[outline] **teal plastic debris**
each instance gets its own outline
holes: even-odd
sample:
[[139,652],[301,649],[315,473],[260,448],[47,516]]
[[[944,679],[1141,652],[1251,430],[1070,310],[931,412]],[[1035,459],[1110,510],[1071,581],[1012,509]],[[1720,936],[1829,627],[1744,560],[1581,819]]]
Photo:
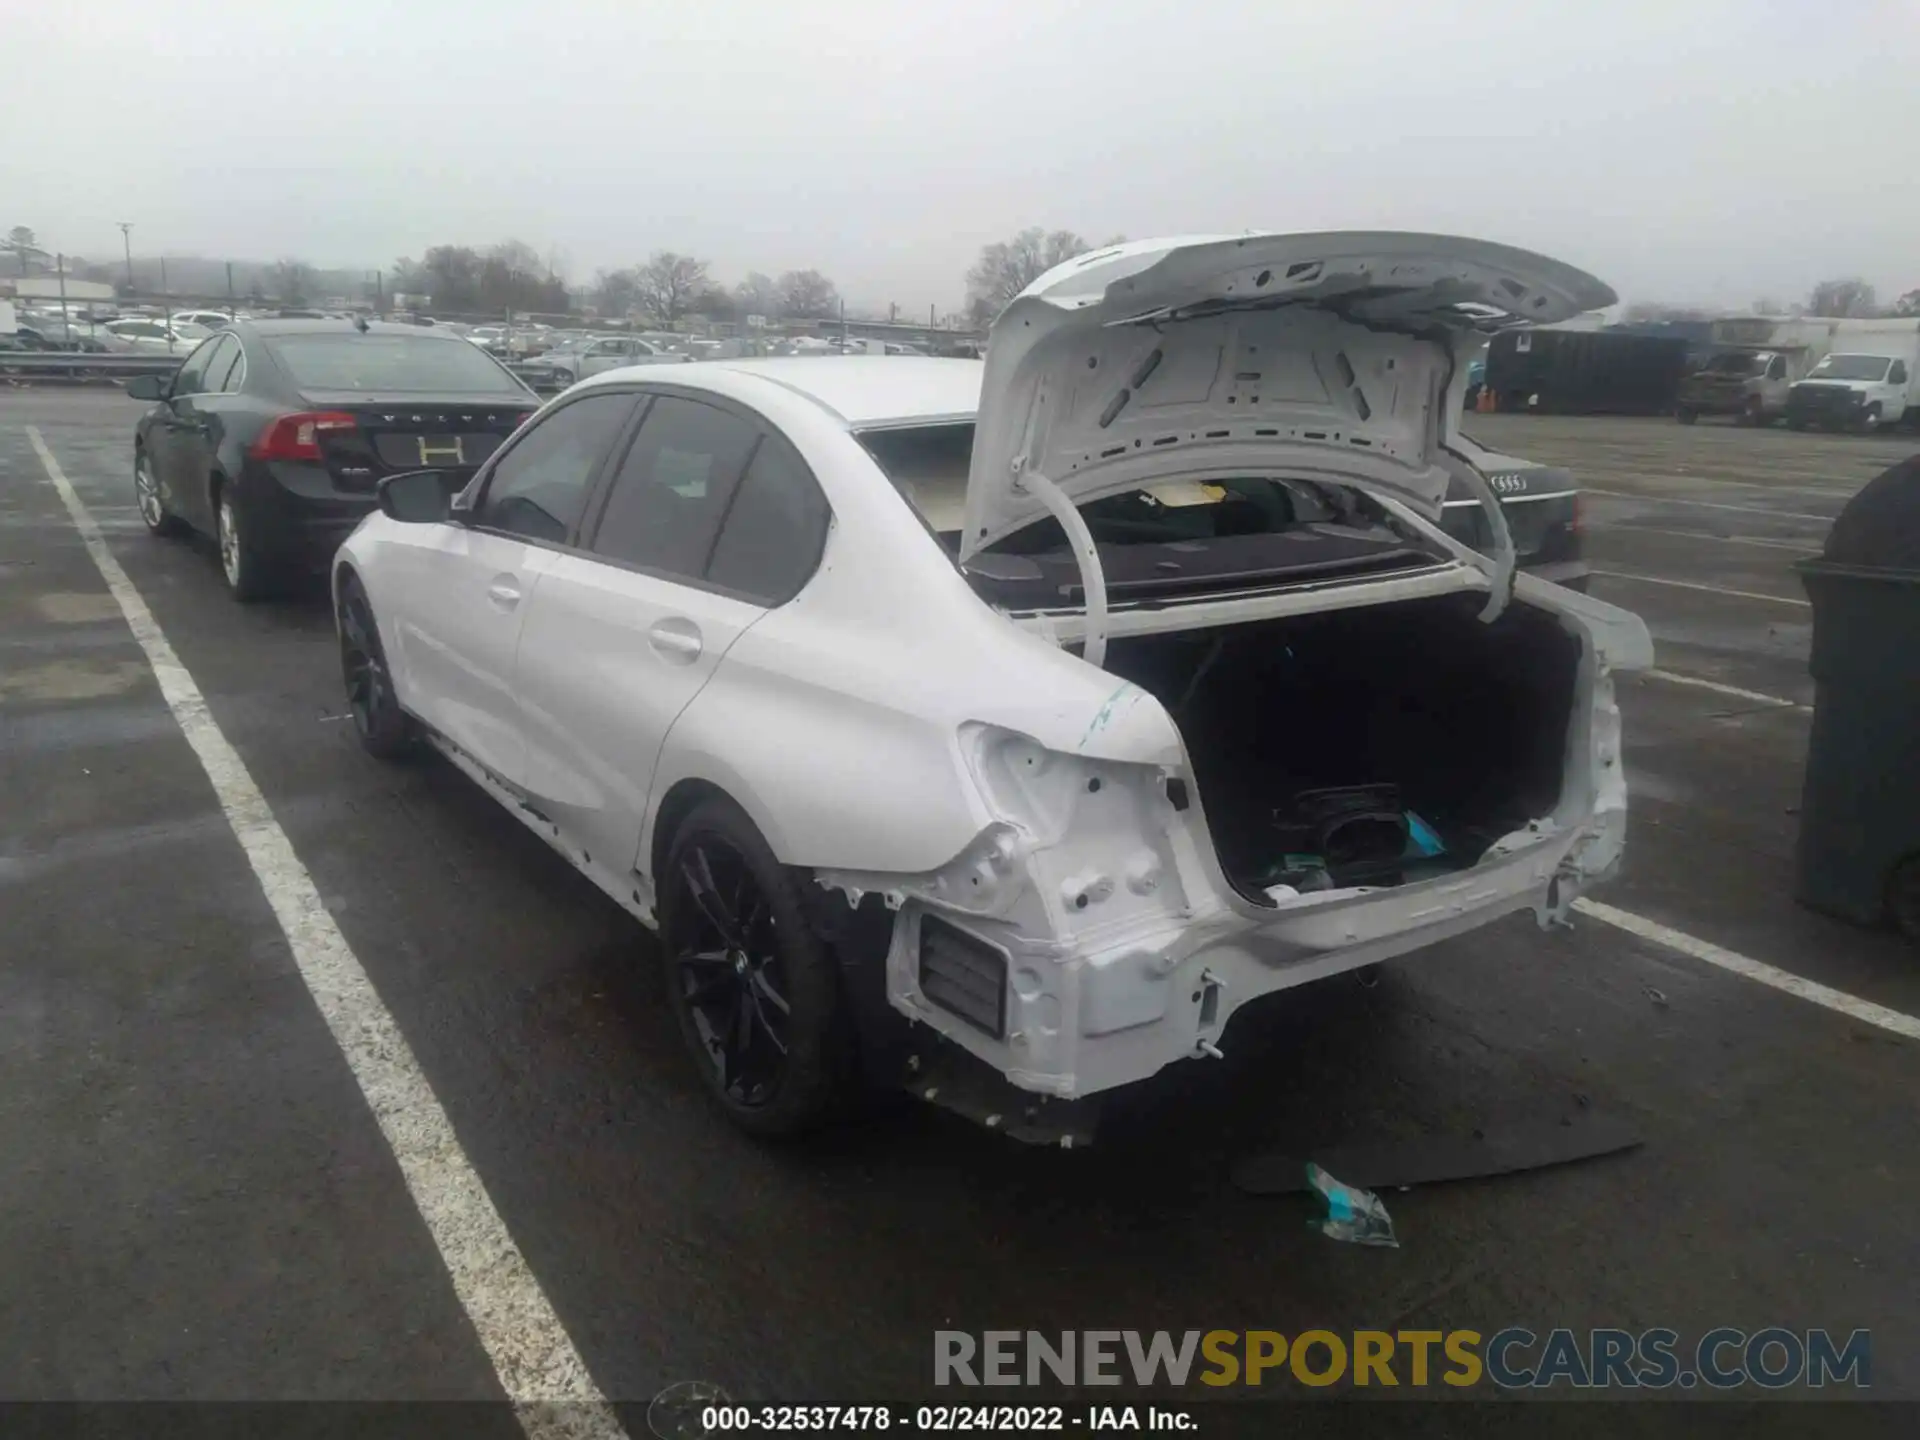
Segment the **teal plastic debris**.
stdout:
[[1327,1214],[1313,1223],[1320,1232],[1332,1239],[1369,1246],[1398,1248],[1391,1219],[1381,1201],[1371,1192],[1346,1185],[1310,1161],[1306,1166],[1307,1179],[1311,1188],[1320,1195],[1327,1207]]
[[1407,811],[1408,837],[1407,858],[1429,858],[1445,854],[1446,847],[1439,835],[1420,817],[1412,811]]

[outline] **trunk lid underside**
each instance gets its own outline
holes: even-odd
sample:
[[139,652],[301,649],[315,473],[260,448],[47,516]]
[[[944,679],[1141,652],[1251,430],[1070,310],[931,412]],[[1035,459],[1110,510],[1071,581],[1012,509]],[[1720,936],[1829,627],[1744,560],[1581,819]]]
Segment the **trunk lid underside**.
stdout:
[[1399,233],[1334,233],[1150,241],[1093,252],[1047,273],[1012,304],[993,326],[968,484],[962,559],[1048,512],[1045,499],[1025,478],[1037,471],[1075,504],[1164,480],[1282,471],[1386,494],[1434,518],[1460,463],[1443,444],[1451,397],[1465,385],[1466,362],[1490,328],[1555,321],[1612,303],[1614,295],[1601,281],[1559,262],[1489,242]]

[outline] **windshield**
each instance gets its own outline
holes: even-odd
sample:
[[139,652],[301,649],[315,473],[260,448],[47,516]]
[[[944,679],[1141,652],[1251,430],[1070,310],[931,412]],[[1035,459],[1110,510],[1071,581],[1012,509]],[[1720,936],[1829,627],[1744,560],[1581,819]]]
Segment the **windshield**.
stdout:
[[391,394],[426,393],[525,394],[523,386],[471,343],[424,335],[344,333],[277,336],[270,339],[271,348],[301,389],[358,391]]
[[1705,373],[1742,377],[1761,374],[1770,356],[1748,352],[1729,352],[1712,357],[1703,368]]
[[1825,357],[1810,373],[1809,378],[1875,382],[1884,380],[1892,363],[1888,357],[1857,354],[1835,354]]

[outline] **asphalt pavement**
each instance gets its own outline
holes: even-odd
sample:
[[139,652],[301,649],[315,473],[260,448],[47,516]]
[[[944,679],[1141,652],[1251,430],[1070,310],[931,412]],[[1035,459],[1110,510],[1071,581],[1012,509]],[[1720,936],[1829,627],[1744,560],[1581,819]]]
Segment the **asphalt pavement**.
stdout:
[[[1920,1399],[1919,1044],[1591,918],[1545,935],[1525,915],[1388,965],[1371,986],[1349,976],[1249,1006],[1226,1033],[1224,1061],[1188,1062],[1116,1100],[1091,1150],[1033,1150],[908,1101],[800,1148],[754,1144],[719,1120],[679,1047],[650,938],[463,777],[438,760],[387,768],[363,755],[346,718],[324,596],[242,608],[228,599],[206,545],[149,538],[135,513],[129,467],[135,403],[116,394],[25,391],[0,394],[0,1147],[0,1399],[483,1399],[503,1394],[498,1368],[446,1260],[209,781],[28,436],[41,436],[261,793],[449,1119],[456,1141],[602,1396],[640,1405],[675,1381],[710,1380],[745,1402],[856,1403],[927,1395],[936,1330],[1673,1327],[1871,1329],[1874,1397]],[[1626,875],[1596,898],[1646,920],[1909,1016],[1920,1015],[1920,954],[1792,903],[1791,858],[1809,717],[1808,610],[1792,569],[1848,495],[1914,443],[1623,420],[1474,417],[1468,428],[1492,449],[1570,465],[1584,484],[1595,593],[1648,617],[1661,673],[1622,685],[1633,817]],[[1242,1196],[1227,1177],[1238,1156],[1596,1113],[1628,1118],[1645,1137],[1638,1151],[1554,1170],[1387,1195],[1401,1248],[1341,1246],[1312,1231],[1305,1199]]]

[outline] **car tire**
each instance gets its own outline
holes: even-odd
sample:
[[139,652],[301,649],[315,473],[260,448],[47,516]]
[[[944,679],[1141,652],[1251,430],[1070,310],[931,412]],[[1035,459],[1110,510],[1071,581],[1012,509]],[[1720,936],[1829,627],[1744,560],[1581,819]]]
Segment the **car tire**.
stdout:
[[1881,408],[1878,403],[1872,403],[1865,408],[1858,423],[1858,428],[1862,434],[1872,435],[1878,433],[1881,427]]
[[1740,423],[1748,428],[1763,428],[1767,422],[1762,403],[1757,399],[1749,399],[1742,408],[1739,417]]
[[676,827],[657,883],[661,945],[668,1002],[707,1090],[737,1127],[759,1137],[789,1136],[814,1129],[839,1112],[854,1088],[853,1052],[831,951],[810,924],[798,884],[745,814],[729,800],[704,801]]
[[187,529],[185,522],[168,510],[158,479],[154,474],[150,460],[143,448],[136,448],[134,464],[134,479],[137,507],[149,533],[157,537],[167,538],[180,535]]
[[214,496],[215,539],[222,572],[233,598],[244,603],[261,599],[270,593],[266,558],[252,532],[238,486],[231,482],[219,484]]
[[349,572],[340,582],[336,618],[341,656],[343,686],[356,731],[363,748],[378,759],[392,761],[404,758],[415,749],[417,725],[400,705],[370,603],[359,580]]
[[1686,407],[1676,408],[1675,417],[1677,422],[1682,425],[1692,425],[1697,422],[1698,414],[1696,410]]

